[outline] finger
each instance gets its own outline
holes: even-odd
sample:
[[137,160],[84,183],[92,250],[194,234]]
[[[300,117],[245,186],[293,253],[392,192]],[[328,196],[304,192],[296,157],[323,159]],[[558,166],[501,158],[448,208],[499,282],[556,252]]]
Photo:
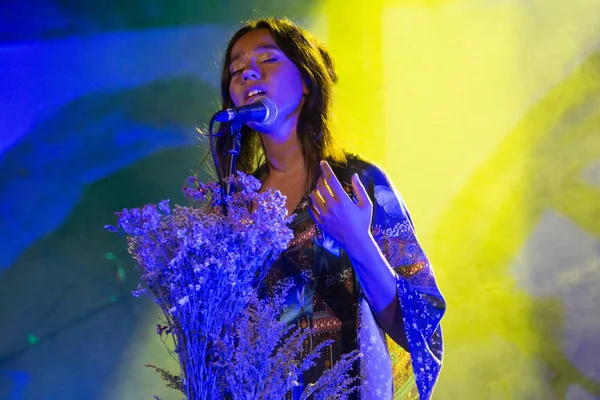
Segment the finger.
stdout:
[[331,192],[329,188],[326,184],[324,177],[320,177],[318,181],[316,187],[318,193],[321,197],[325,206],[330,205],[336,200],[334,196]]
[[310,195],[311,202],[313,207],[315,207],[316,211],[320,214],[322,214],[325,209],[325,205],[323,200],[317,190],[313,190],[311,194]]
[[352,184],[357,200],[357,204],[362,207],[367,204],[371,203],[371,201],[366,190],[356,172],[352,177]]
[[326,183],[331,190],[334,197],[336,197],[341,200],[346,194],[341,184],[338,179],[333,172],[333,171],[327,161],[321,161],[320,164],[323,175],[325,178]]
[[311,216],[315,222],[318,226],[322,226],[322,222],[320,214],[316,207],[315,208],[314,204],[310,204],[312,205],[308,208],[308,211]]

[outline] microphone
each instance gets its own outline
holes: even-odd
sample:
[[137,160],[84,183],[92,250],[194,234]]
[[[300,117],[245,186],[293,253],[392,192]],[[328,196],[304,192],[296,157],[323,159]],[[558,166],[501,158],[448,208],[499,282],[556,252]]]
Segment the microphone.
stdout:
[[276,119],[278,112],[277,107],[273,100],[267,97],[261,96],[250,104],[218,111],[214,116],[215,121],[220,122],[236,122],[242,124],[248,122],[255,122],[258,126],[266,127],[272,124]]

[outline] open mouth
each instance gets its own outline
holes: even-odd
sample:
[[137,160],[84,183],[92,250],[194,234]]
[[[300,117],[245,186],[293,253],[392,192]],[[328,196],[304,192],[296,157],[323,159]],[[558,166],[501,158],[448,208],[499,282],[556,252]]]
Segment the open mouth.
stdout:
[[262,95],[266,94],[266,92],[264,90],[260,89],[253,89],[246,94],[246,100],[252,101],[254,99]]

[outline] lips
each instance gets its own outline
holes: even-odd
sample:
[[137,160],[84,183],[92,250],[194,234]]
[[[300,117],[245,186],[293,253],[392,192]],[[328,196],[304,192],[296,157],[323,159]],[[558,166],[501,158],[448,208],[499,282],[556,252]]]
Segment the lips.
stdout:
[[251,88],[250,88],[244,92],[244,100],[247,101],[252,101],[253,99],[266,94],[266,92],[263,88],[257,87],[253,87]]

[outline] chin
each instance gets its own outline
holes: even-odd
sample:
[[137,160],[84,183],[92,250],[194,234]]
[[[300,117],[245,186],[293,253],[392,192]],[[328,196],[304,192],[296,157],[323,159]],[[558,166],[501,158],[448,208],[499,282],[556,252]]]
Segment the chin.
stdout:
[[273,131],[273,125],[266,127],[259,125],[254,122],[249,122],[245,124],[246,126],[255,131],[261,133],[269,133]]

